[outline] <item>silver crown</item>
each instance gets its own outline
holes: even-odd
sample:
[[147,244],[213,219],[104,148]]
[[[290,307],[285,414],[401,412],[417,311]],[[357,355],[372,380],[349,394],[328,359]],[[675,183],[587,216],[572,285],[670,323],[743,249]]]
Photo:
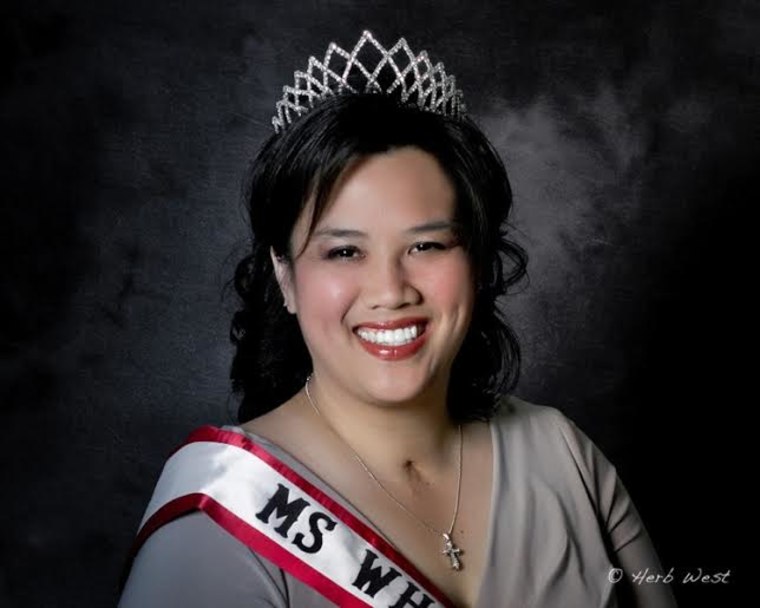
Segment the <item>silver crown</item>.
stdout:
[[[368,92],[390,94],[399,89],[398,93],[402,102],[416,101],[420,109],[460,119],[466,111],[462,91],[456,88],[454,75],[447,75],[441,62],[433,66],[425,50],[415,56],[404,38],[400,38],[391,49],[386,49],[376,40],[370,31],[365,30],[354,48],[350,51],[344,50],[334,42],[330,43],[324,58],[321,62],[313,56],[309,56],[307,72],[295,71],[294,86],[283,86],[283,98],[276,103],[276,114],[271,120],[277,134],[295,119],[311,110],[317,102],[327,97],[347,92],[351,93]],[[368,42],[381,54],[374,67],[359,60],[358,56]],[[392,82],[384,88],[379,81],[381,75],[394,78]],[[349,76],[360,81],[349,85]]]

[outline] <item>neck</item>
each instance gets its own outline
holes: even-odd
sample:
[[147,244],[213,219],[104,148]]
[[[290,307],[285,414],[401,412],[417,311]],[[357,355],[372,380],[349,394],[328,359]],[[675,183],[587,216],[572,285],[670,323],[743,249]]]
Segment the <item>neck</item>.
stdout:
[[448,472],[455,463],[458,440],[458,426],[450,420],[446,406],[446,386],[434,386],[412,403],[395,404],[368,403],[346,394],[336,385],[315,374],[307,384],[311,402],[303,389],[303,404],[334,435],[378,474],[386,479],[414,481],[421,477],[433,477],[442,472]]

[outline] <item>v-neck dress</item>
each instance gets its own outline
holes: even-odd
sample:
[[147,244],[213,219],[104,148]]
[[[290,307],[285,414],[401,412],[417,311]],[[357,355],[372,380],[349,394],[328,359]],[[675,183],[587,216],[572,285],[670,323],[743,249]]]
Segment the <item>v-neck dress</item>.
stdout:
[[[493,483],[487,539],[487,561],[475,608],[624,608],[626,595],[636,589],[639,604],[652,608],[672,608],[676,605],[670,588],[662,582],[628,584],[634,575],[662,572],[662,566],[639,515],[615,468],[599,449],[571,420],[554,407],[532,404],[512,396],[504,396],[499,412],[490,423],[493,451]],[[149,608],[161,606],[247,608],[320,608],[334,606],[329,600],[242,544],[202,512],[195,512],[165,524],[150,536],[136,556],[120,600],[119,608]],[[373,528],[372,523],[309,469],[276,444],[234,425],[223,428],[249,436]]]

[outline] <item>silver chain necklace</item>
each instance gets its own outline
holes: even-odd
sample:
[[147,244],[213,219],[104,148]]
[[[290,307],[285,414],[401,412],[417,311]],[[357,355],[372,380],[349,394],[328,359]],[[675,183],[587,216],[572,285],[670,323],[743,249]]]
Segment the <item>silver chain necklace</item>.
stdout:
[[309,382],[313,374],[309,374],[304,386],[307,397],[312,407],[319,417],[323,419],[332,432],[347,446],[363,469],[375,483],[391,500],[416,521],[421,524],[429,531],[443,538],[443,549],[441,553],[449,558],[451,568],[459,571],[462,567],[460,556],[463,552],[453,541],[452,534],[458,513],[460,501],[462,469],[462,462],[463,440],[461,423],[458,427],[459,441],[457,490],[455,506],[451,522],[447,532],[439,530],[426,522],[410,510],[394,496],[377,478],[350,444],[340,436],[327,419],[323,417],[309,391]]

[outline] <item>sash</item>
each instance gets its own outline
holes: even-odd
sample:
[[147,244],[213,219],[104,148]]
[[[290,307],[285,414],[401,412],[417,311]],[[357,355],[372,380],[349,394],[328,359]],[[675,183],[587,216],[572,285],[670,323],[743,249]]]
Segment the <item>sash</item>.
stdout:
[[453,603],[391,545],[327,494],[308,481],[252,439],[239,433],[205,425],[195,431],[167,460],[141,523],[131,554],[132,559],[150,535],[163,525],[193,511],[203,511],[224,529],[256,553],[303,582],[336,604],[343,607],[413,608],[454,607]]

